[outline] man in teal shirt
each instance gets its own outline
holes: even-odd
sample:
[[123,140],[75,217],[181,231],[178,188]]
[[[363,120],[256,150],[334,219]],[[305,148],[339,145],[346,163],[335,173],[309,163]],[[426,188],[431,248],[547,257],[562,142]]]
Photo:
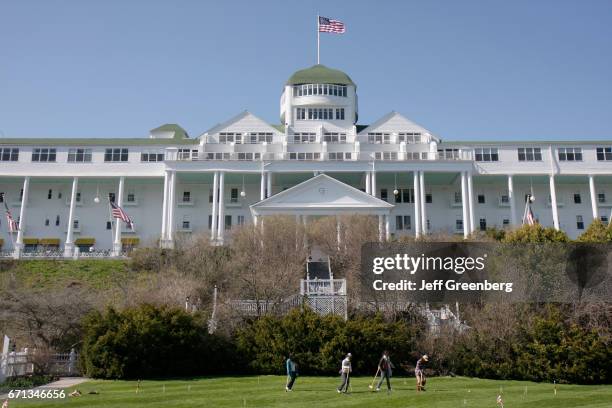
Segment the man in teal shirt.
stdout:
[[297,376],[297,366],[293,360],[291,355],[289,355],[286,361],[287,381],[286,388],[286,392],[290,392],[291,391]]

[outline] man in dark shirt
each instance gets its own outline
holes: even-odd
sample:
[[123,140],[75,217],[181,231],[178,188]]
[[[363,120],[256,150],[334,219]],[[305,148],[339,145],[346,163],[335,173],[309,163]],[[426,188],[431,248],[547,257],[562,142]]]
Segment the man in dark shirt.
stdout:
[[378,368],[381,374],[381,377],[376,389],[376,391],[380,391],[380,387],[382,386],[384,380],[386,379],[388,390],[390,393],[391,389],[390,378],[392,374],[392,369],[394,366],[391,361],[389,355],[388,351],[385,350],[378,364]]

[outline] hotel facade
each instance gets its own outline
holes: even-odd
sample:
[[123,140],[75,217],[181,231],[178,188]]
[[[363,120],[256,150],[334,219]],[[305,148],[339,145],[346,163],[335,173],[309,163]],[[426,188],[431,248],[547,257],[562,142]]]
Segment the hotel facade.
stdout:
[[[439,232],[466,235],[492,227],[510,228],[521,224],[527,195],[534,195],[532,209],[538,222],[564,231],[576,238],[596,217],[607,223],[612,209],[612,141],[531,141],[447,142],[398,113],[391,112],[370,125],[358,125],[357,86],[346,73],[320,65],[295,72],[284,85],[280,100],[280,124],[270,124],[246,111],[192,139],[179,125],[167,124],[152,130],[148,138],[68,139],[0,138],[0,189],[5,204],[19,224],[18,230],[10,233],[6,216],[0,222],[0,243],[3,256],[18,257],[53,255],[71,257],[105,254],[117,257],[134,245],[172,247],[179,236],[206,232],[218,245],[230,238],[232,229],[243,224],[261,222],[267,216],[286,213],[306,223],[314,217],[365,214],[378,217],[380,240],[403,235],[419,236]],[[122,207],[134,222],[133,230],[110,217],[109,200]]]

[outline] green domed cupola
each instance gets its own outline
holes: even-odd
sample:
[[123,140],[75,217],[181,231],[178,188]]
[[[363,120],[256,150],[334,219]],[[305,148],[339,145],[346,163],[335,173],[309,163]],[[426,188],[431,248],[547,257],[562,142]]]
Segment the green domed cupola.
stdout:
[[350,85],[356,87],[355,83],[352,80],[347,74],[339,70],[329,68],[321,64],[317,64],[309,68],[297,71],[289,78],[286,84],[288,85],[311,84],[331,84]]

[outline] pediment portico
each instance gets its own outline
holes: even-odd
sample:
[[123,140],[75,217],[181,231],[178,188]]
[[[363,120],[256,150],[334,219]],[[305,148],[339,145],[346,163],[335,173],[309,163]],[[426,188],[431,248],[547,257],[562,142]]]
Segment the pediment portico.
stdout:
[[365,214],[379,216],[379,232],[380,238],[389,237],[389,215],[394,205],[382,200],[344,183],[325,174],[321,174],[250,206],[251,213],[255,222],[260,216],[281,215],[292,215],[305,217],[312,216],[335,216],[347,214]]

